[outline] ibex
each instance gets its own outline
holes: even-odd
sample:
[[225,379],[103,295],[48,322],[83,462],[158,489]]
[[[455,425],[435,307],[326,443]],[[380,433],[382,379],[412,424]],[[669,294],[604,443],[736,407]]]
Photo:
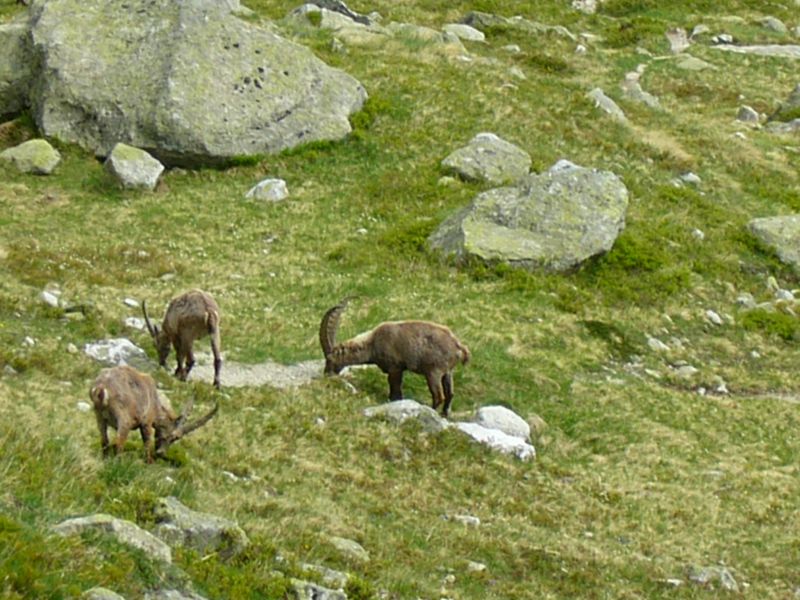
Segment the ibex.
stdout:
[[169,304],[160,329],[151,324],[144,300],[142,307],[147,328],[154,341],[158,354],[160,366],[165,367],[172,346],[176,351],[177,365],[175,375],[181,380],[185,381],[195,363],[193,352],[193,342],[207,335],[211,335],[211,347],[214,357],[214,386],[220,389],[220,371],[222,362],[220,352],[220,313],[218,305],[208,293],[200,290],[191,290],[174,298]]
[[373,329],[336,345],[335,337],[341,315],[347,304],[347,299],[325,312],[320,327],[320,342],[326,359],[324,374],[337,374],[347,366],[358,364],[376,364],[388,377],[391,400],[403,399],[402,383],[404,371],[408,370],[425,376],[432,398],[432,405],[435,411],[442,403],[442,414],[447,418],[453,396],[452,370],[459,363],[466,364],[470,358],[470,352],[446,326],[426,321],[402,321],[381,323]]
[[171,444],[207,423],[218,411],[218,402],[207,415],[191,423],[186,423],[193,406],[192,398],[181,415],[176,415],[167,401],[159,398],[153,378],[126,365],[102,370],[89,390],[99,430],[104,455],[108,455],[111,449],[107,432],[108,425],[117,430],[115,445],[117,455],[121,452],[131,430],[139,428],[145,450],[145,456],[148,463],[153,462],[153,433],[155,432],[155,454],[163,454]]

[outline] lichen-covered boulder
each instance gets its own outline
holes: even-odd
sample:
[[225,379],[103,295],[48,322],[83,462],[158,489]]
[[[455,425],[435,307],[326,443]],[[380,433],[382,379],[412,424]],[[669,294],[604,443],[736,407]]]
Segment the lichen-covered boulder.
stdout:
[[27,106],[34,69],[33,51],[27,23],[22,20],[16,20],[9,23],[0,25],[0,118],[20,112]]
[[470,205],[448,218],[427,240],[431,248],[459,259],[473,257],[489,262],[501,262],[522,268],[561,271],[572,269],[591,257],[608,251],[624,227],[628,200],[628,190],[620,179],[611,172],[580,167],[566,161],[560,161],[545,173],[528,175],[513,186],[497,188],[479,194]]
[[513,183],[529,173],[531,162],[531,156],[522,149],[492,133],[479,133],[465,146],[454,151],[442,161],[442,167],[446,172],[455,174],[468,181],[483,181],[497,185]]
[[243,551],[250,543],[244,531],[234,522],[218,516],[191,510],[173,497],[159,499],[155,512],[158,523],[155,531],[157,535],[171,545],[187,546],[201,552],[215,551],[223,558],[229,558]]
[[800,213],[791,215],[771,217],[754,219],[748,223],[748,230],[765,246],[775,251],[781,261],[791,266],[800,274]]
[[41,139],[32,139],[0,153],[0,160],[11,162],[20,172],[41,175],[50,175],[61,160],[60,153],[45,140]]
[[231,15],[231,3],[223,0],[46,0],[32,5],[31,29],[35,50],[40,66],[31,102],[37,124],[44,133],[86,148],[105,157],[118,141],[146,150],[165,164],[195,165],[224,163],[234,157],[272,153],[311,141],[340,139],[351,131],[348,116],[361,108],[367,93],[355,78],[320,61],[310,50],[280,37],[275,32]]
[[172,558],[169,546],[148,532],[140,528],[134,523],[105,514],[100,513],[88,516],[69,519],[53,527],[54,532],[63,536],[77,535],[85,531],[101,531],[109,533],[121,543],[139,549],[152,559],[170,563]]
[[408,399],[394,401],[367,408],[362,413],[367,417],[400,424],[410,420],[418,423],[422,430],[431,433],[436,433],[448,428],[448,421],[440,416],[433,408],[421,404],[413,400]]
[[164,171],[164,167],[160,162],[145,151],[122,143],[117,143],[104,162],[104,169],[117,179],[124,188],[141,188],[150,190],[154,189],[162,172]]

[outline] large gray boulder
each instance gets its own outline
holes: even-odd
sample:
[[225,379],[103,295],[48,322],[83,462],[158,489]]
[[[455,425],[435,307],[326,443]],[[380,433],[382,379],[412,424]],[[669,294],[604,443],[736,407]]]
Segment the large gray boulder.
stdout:
[[6,24],[0,25],[0,118],[18,113],[28,105],[28,96],[34,72],[34,64],[32,48],[28,25],[22,20],[16,20]]
[[88,516],[69,519],[53,527],[54,532],[63,536],[78,535],[86,531],[100,531],[109,533],[121,543],[139,549],[152,559],[171,563],[171,551],[169,546],[148,532],[140,528],[134,523],[105,514],[100,513]]
[[285,40],[272,31],[241,20],[231,13],[231,3],[225,0],[46,0],[33,5],[30,25],[39,71],[30,99],[38,126],[47,135],[77,144],[105,157],[118,141],[146,150],[166,164],[192,165],[221,163],[238,156],[271,153],[312,141],[340,139],[351,131],[348,116],[360,109],[367,95],[362,85],[348,74],[326,65],[306,48]]
[[566,161],[560,161],[545,173],[528,175],[514,186],[497,188],[479,194],[472,203],[446,220],[427,240],[431,248],[460,259],[473,257],[490,262],[501,262],[524,268],[563,271],[574,268],[589,258],[608,251],[624,227],[629,191],[614,173],[580,167]]
[[775,251],[781,261],[791,266],[800,274],[800,213],[791,215],[753,219],[748,224],[748,230],[765,246]]
[[422,430],[431,433],[438,433],[448,427],[448,421],[440,416],[433,408],[423,405],[413,400],[405,399],[390,402],[367,408],[362,412],[366,417],[400,424],[410,420],[418,423]]
[[529,173],[531,162],[531,156],[522,149],[492,133],[479,133],[465,146],[456,150],[446,157],[441,163],[444,170],[455,174],[468,181],[483,181],[497,185],[501,185],[513,183]]
[[155,512],[158,523],[155,532],[161,539],[174,546],[186,546],[205,553],[211,551],[216,552],[223,558],[229,558],[241,552],[250,544],[244,531],[234,522],[218,516],[191,510],[173,497],[159,499]]

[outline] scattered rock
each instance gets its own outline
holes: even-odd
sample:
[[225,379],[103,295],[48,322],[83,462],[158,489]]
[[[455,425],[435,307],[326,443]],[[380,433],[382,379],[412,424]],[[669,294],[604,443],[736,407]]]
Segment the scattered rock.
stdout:
[[478,527],[481,523],[480,518],[472,515],[462,514],[457,514],[455,515],[450,515],[448,519],[461,523],[468,526],[474,527]]
[[637,103],[643,104],[653,109],[660,109],[660,103],[657,97],[643,90],[640,83],[640,74],[636,71],[627,74],[625,79],[621,85],[623,92],[625,98]]
[[116,518],[110,515],[101,513],[89,516],[69,519],[53,527],[54,532],[63,536],[76,535],[86,531],[102,531],[110,533],[121,543],[139,549],[152,559],[171,563],[171,551],[169,546],[148,532],[128,521]]
[[351,575],[319,565],[304,563],[299,566],[303,571],[315,574],[321,578],[323,584],[338,589],[343,589]]
[[599,88],[595,88],[589,92],[588,97],[594,101],[595,107],[599,108],[616,120],[622,122],[627,122],[627,118],[621,108]]
[[207,600],[202,596],[190,591],[168,590],[164,590],[160,590],[145,592],[144,596],[144,600]]
[[104,167],[107,172],[117,179],[122,187],[132,189],[140,188],[150,190],[154,189],[164,168],[162,164],[145,151],[122,143],[117,143],[105,160]]
[[483,32],[468,25],[462,24],[457,24],[447,24],[443,27],[443,31],[450,33],[463,40],[475,42],[485,42],[485,35]]
[[685,56],[676,63],[677,67],[684,70],[693,71],[699,71],[709,69],[715,70],[718,68],[712,64],[693,56]]
[[88,403],[84,401],[81,401],[77,402],[76,407],[77,408],[79,412],[87,413],[91,411],[92,410],[92,406]]
[[687,364],[683,364],[675,367],[675,374],[681,379],[687,380],[693,378],[699,371],[696,367]]
[[60,153],[44,139],[34,139],[0,152],[0,160],[11,162],[20,172],[41,175],[50,175],[61,161]]
[[440,432],[448,427],[449,423],[444,419],[432,408],[421,404],[413,400],[406,399],[394,401],[367,408],[362,412],[367,418],[376,418],[396,423],[402,423],[409,420],[414,420],[419,424],[423,431],[434,433]]
[[705,318],[711,323],[715,325],[720,326],[724,324],[724,322],[720,315],[714,311],[709,309],[705,313]]
[[467,563],[467,571],[475,573],[479,573],[487,571],[487,566],[483,563],[469,560]]
[[497,188],[479,194],[472,203],[445,220],[427,240],[431,248],[460,259],[472,257],[491,262],[501,262],[522,268],[567,271],[591,257],[609,251],[624,225],[629,193],[620,179],[611,172],[582,168],[566,161],[559,161],[546,173],[527,175],[514,186]]
[[[254,364],[247,364],[230,361],[226,361],[220,375],[222,387],[239,387],[268,385],[280,389],[287,389],[304,385],[322,376],[324,364],[324,359],[306,361],[291,365],[285,365],[271,361]],[[189,380],[207,380],[213,377],[213,366],[206,355],[198,354],[196,355],[197,363],[189,375]]]
[[648,336],[648,345],[651,350],[658,352],[667,352],[670,350],[669,346],[657,338]]
[[328,541],[342,554],[347,558],[359,562],[368,562],[370,558],[369,554],[361,545],[354,541],[349,539],[336,536],[329,536]]
[[674,28],[667,31],[665,35],[670,44],[670,51],[674,54],[680,54],[690,46],[690,42],[688,38],[686,30],[682,28]]
[[788,29],[786,25],[779,19],[773,16],[767,16],[759,20],[760,25],[766,29],[784,35],[788,33]]
[[245,197],[254,199],[273,202],[281,201],[287,198],[289,194],[285,180],[273,178],[268,178],[260,182],[248,191]]
[[125,338],[117,338],[115,339],[109,339],[87,344],[84,347],[84,352],[90,357],[109,366],[115,366],[127,364],[142,369],[150,368],[151,364],[144,350],[135,345],[129,340]]
[[586,14],[595,14],[597,8],[598,0],[573,0],[571,4],[572,8]]
[[101,587],[95,587],[83,593],[80,597],[84,600],[125,600],[124,597],[108,589]]
[[454,426],[475,440],[493,449],[507,454],[511,454],[522,460],[527,460],[535,458],[535,448],[518,437],[509,435],[499,430],[486,428],[476,423],[457,422]]
[[757,45],[734,45],[730,43],[722,43],[711,47],[720,50],[743,54],[750,54],[797,59],[800,59],[800,45],[777,44]]
[[59,299],[57,295],[49,291],[46,290],[41,292],[40,297],[43,302],[49,306],[56,308],[59,306]]
[[800,214],[755,219],[749,222],[748,231],[767,247],[775,251],[781,261],[793,267],[796,271],[800,272]]
[[187,546],[202,553],[215,552],[226,560],[240,553],[250,544],[244,531],[235,523],[227,519],[213,515],[194,511],[185,506],[174,497],[160,498],[154,512],[158,524],[155,530],[156,535],[172,546]]
[[491,133],[478,133],[466,146],[455,151],[442,161],[442,166],[447,172],[454,173],[466,180],[475,181],[483,181],[498,185],[511,183],[520,179],[529,173],[531,158],[527,152]]
[[480,425],[487,428],[499,430],[511,436],[517,437],[525,441],[530,441],[530,427],[528,423],[513,411],[503,406],[487,406],[479,408],[475,416],[475,422]]
[[785,101],[781,102],[779,107],[769,118],[770,121],[777,121],[788,122],[799,115],[800,115],[800,84],[797,84]]
[[577,41],[577,37],[566,28],[562,26],[551,26],[528,20],[520,16],[515,16],[508,18],[484,12],[474,11],[465,15],[461,22],[472,26],[482,31],[495,28],[502,28],[514,30],[530,34],[539,35],[553,33],[560,36],[565,37],[573,41]]
[[739,586],[732,574],[726,567],[702,567],[690,566],[688,577],[690,581],[700,585],[710,585],[718,582],[724,589],[735,592],[739,592]]
[[126,317],[123,322],[126,327],[137,330],[145,330],[146,326],[146,322],[142,319],[137,317]]
[[751,107],[746,105],[744,105],[739,108],[736,119],[739,121],[753,123],[759,123],[759,116],[758,112]]
[[291,581],[291,597],[297,600],[347,600],[347,596],[343,591],[326,588],[317,584],[293,578]]

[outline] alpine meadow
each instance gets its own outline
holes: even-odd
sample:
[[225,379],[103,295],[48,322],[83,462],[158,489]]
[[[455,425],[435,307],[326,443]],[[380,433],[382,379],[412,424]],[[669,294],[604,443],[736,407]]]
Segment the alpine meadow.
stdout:
[[[800,598],[800,382],[794,381],[800,347],[800,0],[615,0],[337,1],[231,0],[0,0],[0,598],[346,599],[357,600]],[[149,464],[139,431],[132,431],[120,453],[104,453],[95,412],[109,393],[89,392],[101,370],[119,362],[115,343],[131,352],[124,361],[152,377],[178,431]],[[534,242],[554,221],[540,212],[583,197],[576,181],[585,174],[613,183],[616,217],[569,208],[558,227],[593,239],[595,226],[610,236],[607,245],[556,268],[562,247]],[[206,291],[200,331],[160,368],[157,332],[171,300],[190,290]],[[522,155],[522,176],[503,182],[457,170],[445,160],[477,138]],[[285,64],[240,78],[223,108],[211,90],[238,68],[226,62],[209,71],[197,66],[207,57],[258,56],[266,43],[287,44]],[[114,174],[104,135],[114,135],[158,166],[151,187],[127,186]],[[490,406],[522,423],[524,455],[466,435]],[[262,128],[248,125],[217,158],[209,136],[239,127],[238,104],[271,97],[291,105]],[[14,152],[32,140],[47,140],[55,167],[34,174]],[[414,321],[421,340],[441,336],[440,363],[413,364],[423,353],[395,321]],[[84,67],[101,102],[92,114],[65,85]],[[505,257],[480,255],[477,230],[511,234],[492,248],[523,242]],[[303,114],[310,120],[290,142],[265,142],[266,133],[290,127]],[[282,180],[281,194],[264,200],[253,187],[268,179]],[[282,82],[296,76],[314,82],[299,101]],[[204,425],[180,440],[184,417],[193,406]],[[161,141],[167,130],[188,132],[189,151]],[[74,36],[53,16],[63,9],[84,23]],[[174,115],[193,101],[204,110],[196,125],[182,118]],[[302,102],[311,95],[337,106],[322,116]],[[103,31],[113,32],[101,51],[67,48],[76,39],[93,49]],[[224,48],[193,32],[217,24]],[[538,215],[524,232],[509,226],[528,209]],[[221,348],[220,389],[216,389],[211,339]],[[147,72],[143,84],[123,83],[126,68]],[[140,98],[153,99],[128,122],[121,117]],[[344,339],[351,356],[325,369]],[[532,204],[507,209],[511,190]],[[401,417],[379,416],[394,407],[412,407]],[[443,399],[446,421],[430,409]],[[174,6],[181,26],[165,25]],[[544,258],[517,257],[534,247]],[[87,137],[63,133],[78,125]],[[504,218],[503,227],[477,218]]]

